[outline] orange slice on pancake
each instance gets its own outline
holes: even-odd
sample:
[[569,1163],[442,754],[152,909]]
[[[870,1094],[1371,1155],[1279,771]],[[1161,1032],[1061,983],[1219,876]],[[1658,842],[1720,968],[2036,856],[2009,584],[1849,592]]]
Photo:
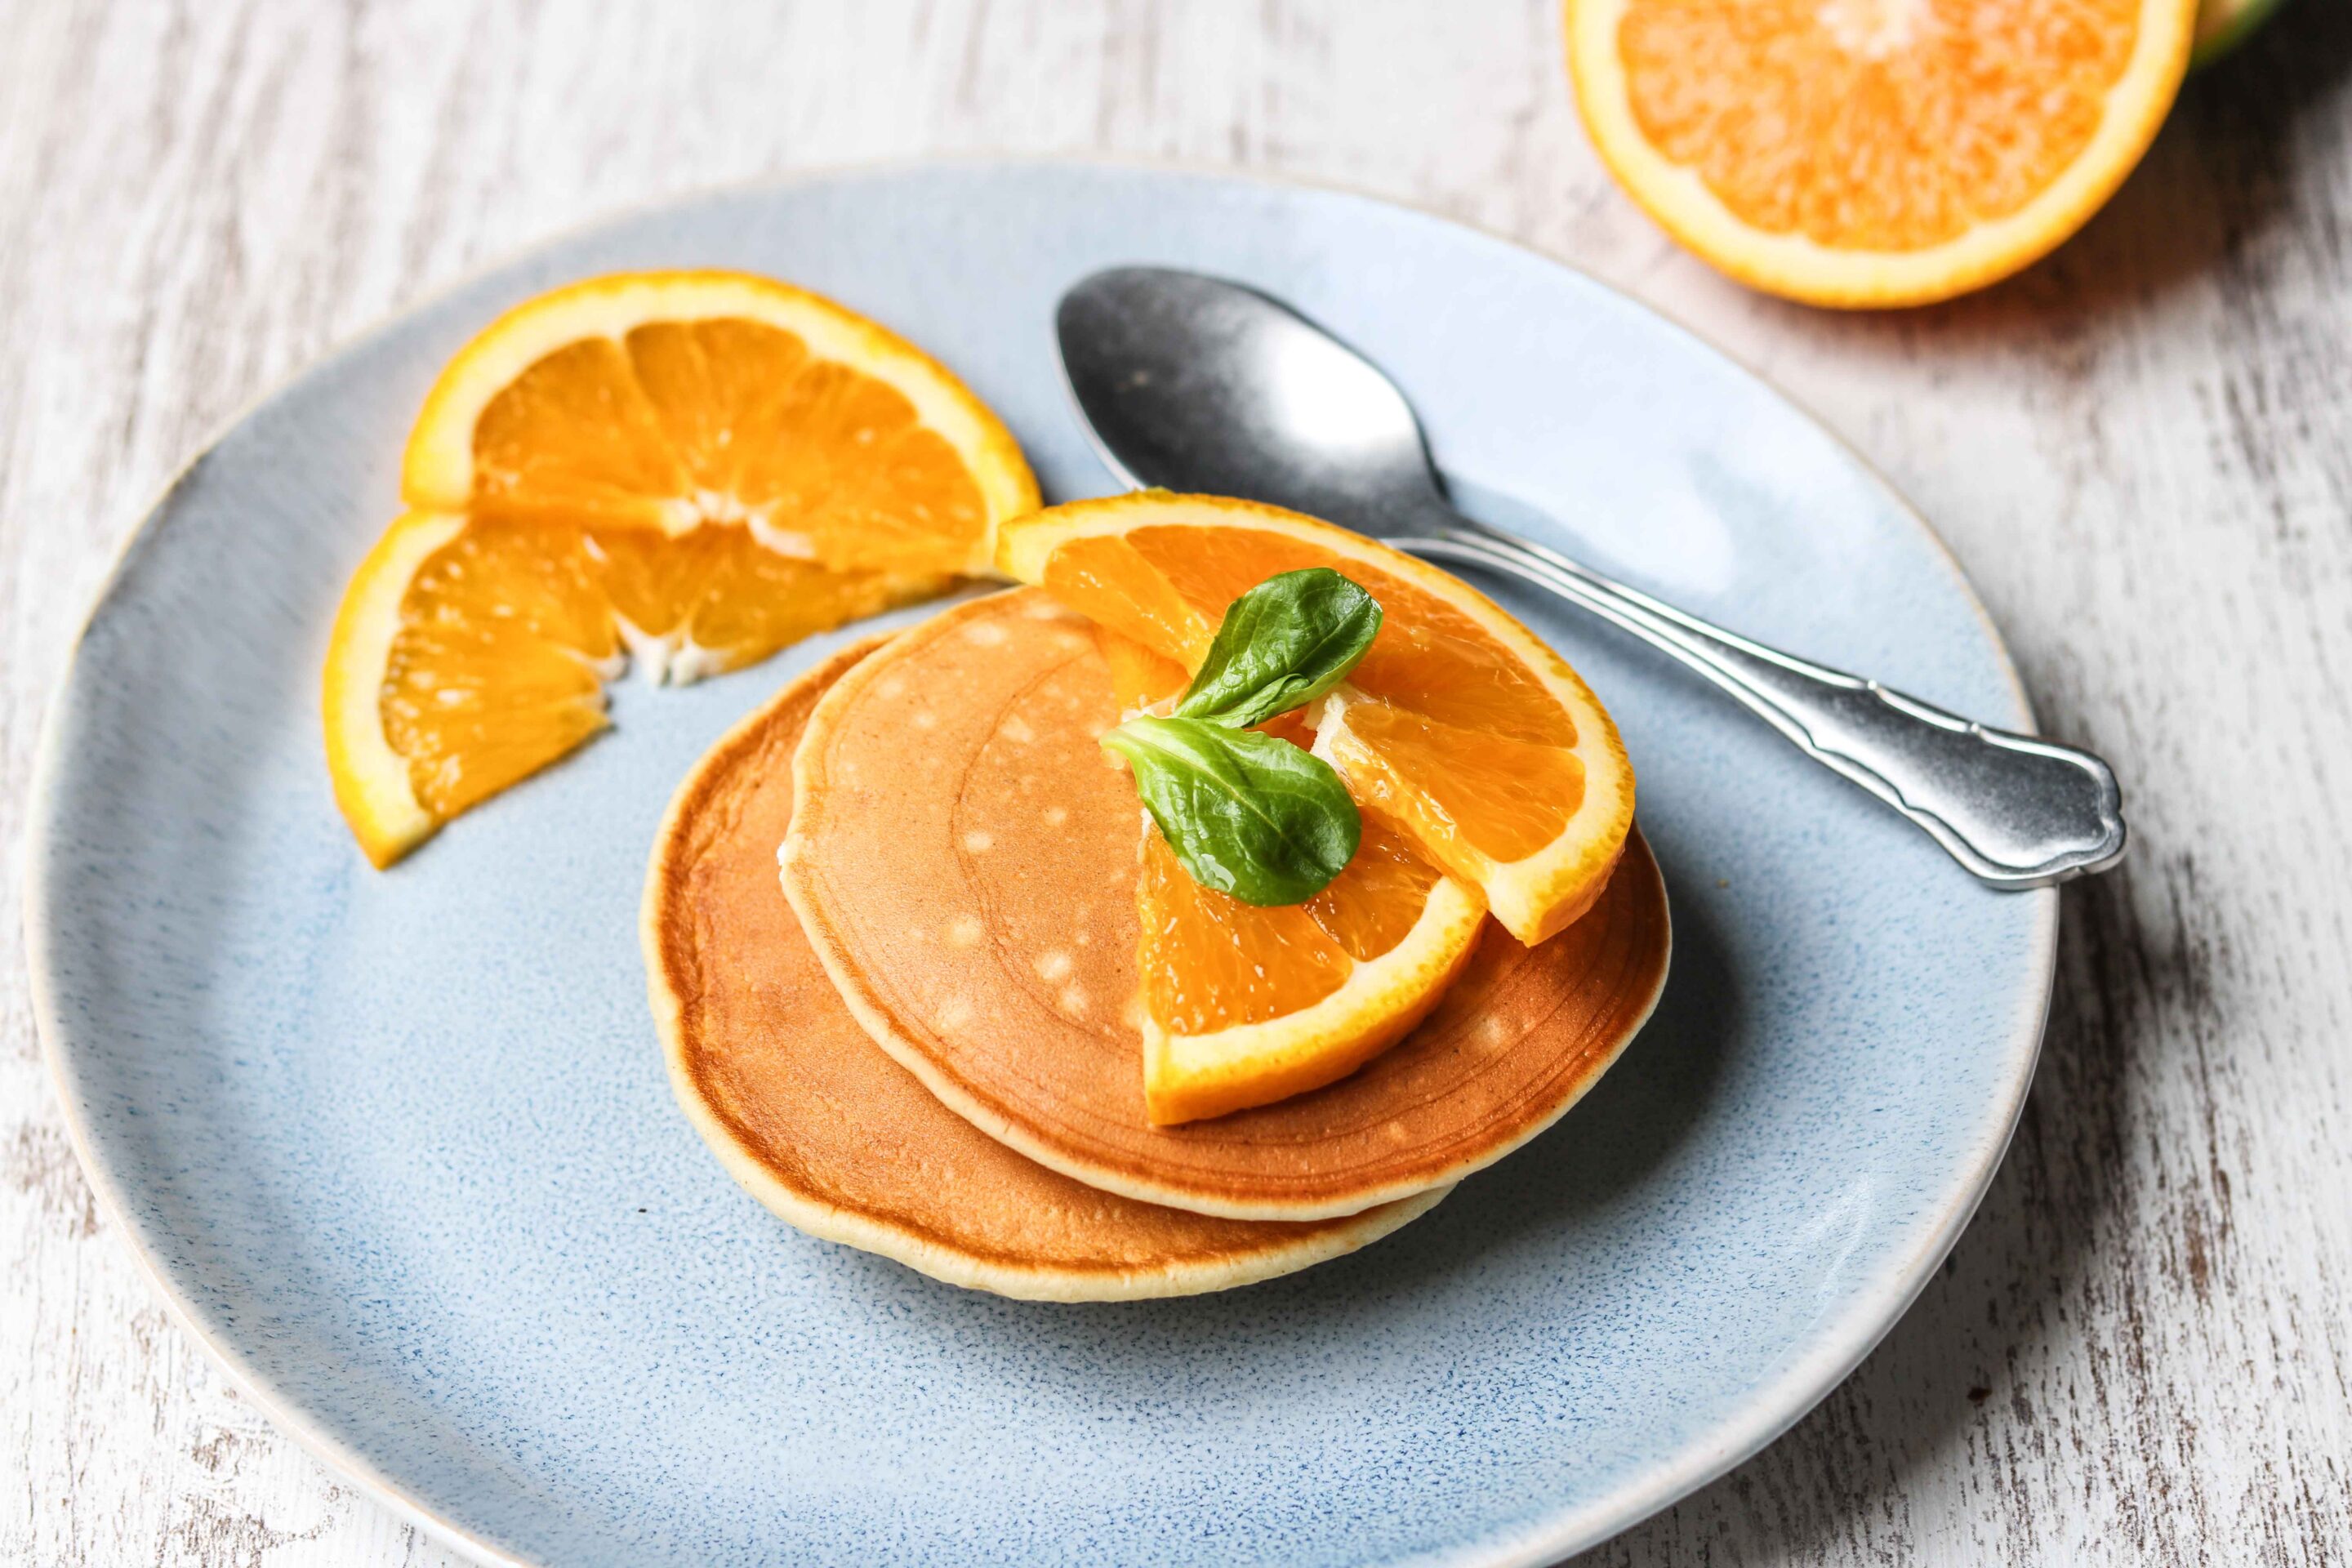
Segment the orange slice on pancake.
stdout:
[[1670,938],[1664,887],[1637,833],[1589,917],[1532,949],[1489,922],[1462,974],[1419,1027],[1344,1079],[1283,1101],[1171,1128],[1150,1125],[1141,1081],[1137,854],[1139,811],[1130,779],[1099,752],[1097,737],[1121,717],[1109,668],[1087,623],[1040,592],[1023,590],[957,605],[892,642],[845,675],[817,707],[794,759],[796,803],[783,853],[785,888],[826,973],[867,1034],[956,1113],[1031,1159],[1092,1186],[1143,1201],[1236,1218],[1304,1220],[1351,1214],[1444,1186],[1507,1153],[1556,1121],[1607,1068],[1650,1013],[1664,979]]
[[1480,891],[1493,915],[1523,942],[1538,942],[1573,922],[1598,900],[1632,829],[1634,776],[1613,723],[1588,687],[1556,653],[1491,601],[1447,574],[1363,536],[1280,509],[1244,501],[1152,492],[1048,508],[1001,529],[997,562],[1005,574],[1195,671],[1227,605],[1269,575],[1303,567],[1328,566],[1357,581],[1382,605],[1382,629],[1350,677],[1307,717],[1317,731],[1315,749],[1339,771],[1360,805],[1402,831],[1436,865]]
[[730,1173],[774,1213],[809,1234],[880,1253],[947,1282],[1027,1299],[1098,1300],[1184,1294],[1230,1288],[1294,1270],[1360,1247],[1412,1219],[1444,1197],[1444,1188],[1345,1218],[1296,1224],[1214,1218],[1116,1196],[1046,1170],[970,1126],[876,1047],[835,994],[777,884],[775,849],[793,815],[792,756],[817,699],[875,645],[839,652],[786,689],[719,742],[678,789],[659,835],[648,874],[641,926],[651,998],[679,1104]]
[[815,296],[764,278],[718,272],[650,272],[593,279],[541,296],[497,320],[451,361],[425,401],[403,466],[406,513],[385,533],[348,586],[327,655],[323,709],[330,771],[347,822],[375,865],[389,866],[453,817],[574,750],[605,727],[604,685],[632,659],[654,681],[688,681],[755,662],[801,637],[945,589],[958,574],[989,572],[995,525],[1037,502],[1035,481],[1002,424],[945,368],[881,328]]
[[[1343,1078],[1401,1037],[1427,1014],[1466,963],[1484,921],[1477,892],[1437,869],[1403,836],[1376,821],[1366,823],[1358,852],[1339,877],[1301,906],[1253,906],[1195,882],[1147,816],[1138,890],[1143,1080],[1147,1115],[1154,1124],[1174,1124],[1274,1102]],[[1134,711],[1175,695],[1186,682],[1183,668],[1118,634],[1096,628],[1120,712]],[[1287,714],[1266,728],[1304,747],[1315,738]]]

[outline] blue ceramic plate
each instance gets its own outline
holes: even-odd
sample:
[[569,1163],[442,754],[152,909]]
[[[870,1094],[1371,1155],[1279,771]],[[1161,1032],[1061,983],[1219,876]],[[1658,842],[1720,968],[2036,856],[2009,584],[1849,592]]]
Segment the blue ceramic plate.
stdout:
[[369,870],[336,816],[320,755],[317,671],[341,587],[394,509],[403,435],[437,367],[495,312],[545,288],[607,269],[687,265],[756,268],[818,289],[901,331],[959,371],[1014,429],[1054,500],[1108,489],[1059,390],[1048,325],[1058,291],[1098,266],[1148,260],[1210,269],[1269,288],[1367,350],[1410,389],[1462,500],[1722,622],[1985,719],[2024,728],[2028,710],[1998,637],[1930,531],[1837,442],[1755,379],[1645,310],[1553,262],[1429,216],[1350,195],[1192,174],[1071,164],[978,163],[838,174],[707,196],[603,225],[478,279],[348,347],[251,412],[194,464],[146,520],[95,613],[52,716],[34,810],[29,924],[43,1035],[90,1180],[189,1327],[288,1430],[434,1531],[486,1557],[535,1563],[1533,1563],[1600,1540],[1723,1471],[1783,1429],[1859,1361],[1944,1257],[1993,1173],[2026,1091],[2053,969],[2054,896],[1984,891],[1921,836],[1643,647],[1507,584],[1500,595],[1582,669],[1621,721],[1677,918],[1675,973],[1655,1021],[1564,1123],[1391,1240],[1302,1275],[1214,1298],[1074,1309],[971,1295],[787,1228],[728,1180],[670,1101],[634,931],[643,860],[670,788],[713,738],[835,639],[684,692],[622,690],[616,735],[465,818],[389,875]]

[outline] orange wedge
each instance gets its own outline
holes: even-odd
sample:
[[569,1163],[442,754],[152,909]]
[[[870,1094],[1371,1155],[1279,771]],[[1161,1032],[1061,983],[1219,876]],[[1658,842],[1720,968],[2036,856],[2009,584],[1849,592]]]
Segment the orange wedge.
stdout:
[[1043,587],[1061,603],[1187,669],[1197,668],[1226,605],[1276,572],[1324,564],[1353,579],[1378,598],[1385,614],[1380,636],[1349,678],[1307,715],[1316,752],[1334,764],[1368,816],[1397,832],[1433,866],[1475,889],[1501,923],[1524,943],[1540,942],[1585,913],[1606,886],[1633,826],[1633,775],[1614,726],[1588,687],[1559,657],[1492,602],[1451,575],[1369,539],[1283,510],[1236,500],[1148,493],[1059,506],[1006,524],[999,533],[998,564],[1009,576]]
[[[1402,835],[1376,821],[1367,822],[1357,854],[1339,878],[1302,906],[1255,907],[1194,882],[1147,816],[1138,894],[1145,1103],[1153,1124],[1171,1125],[1270,1103],[1338,1080],[1399,1040],[1428,1014],[1468,962],[1483,922],[1483,904],[1475,890],[1438,870]],[[1175,694],[1187,679],[1184,668],[1119,634],[1097,628],[1121,711],[1131,712]],[[1279,721],[1266,728],[1304,743],[1314,739],[1302,727]]]
[[2172,104],[2189,58],[2198,0],[1568,0],[1568,58],[1582,117],[1600,156],[1619,182],[1675,238],[1729,276],[1758,289],[1811,303],[1853,309],[1943,300],[2013,273],[2055,248],[2091,217],[2137,163]]
[[457,354],[428,395],[404,459],[404,515],[384,534],[348,586],[326,658],[324,713],[330,770],[345,818],[376,866],[392,864],[453,816],[566,754],[605,727],[604,687],[632,658],[652,680],[681,682],[745,666],[807,635],[946,589],[959,574],[990,572],[996,525],[1037,503],[1034,480],[1003,426],[942,366],[876,325],[812,294],[762,278],[718,272],[653,272],[593,279],[535,299],[503,316]]

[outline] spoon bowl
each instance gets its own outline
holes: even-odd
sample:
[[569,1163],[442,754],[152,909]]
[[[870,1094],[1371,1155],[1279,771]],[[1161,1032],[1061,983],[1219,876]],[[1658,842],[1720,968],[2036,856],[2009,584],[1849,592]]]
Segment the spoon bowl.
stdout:
[[1197,274],[1129,267],[1095,274],[1063,296],[1055,317],[1064,374],[1098,454],[1128,485],[1237,496],[1306,511],[1368,531],[1411,521],[1400,503],[1444,507],[1420,424],[1402,393],[1384,374],[1345,344],[1257,292]]

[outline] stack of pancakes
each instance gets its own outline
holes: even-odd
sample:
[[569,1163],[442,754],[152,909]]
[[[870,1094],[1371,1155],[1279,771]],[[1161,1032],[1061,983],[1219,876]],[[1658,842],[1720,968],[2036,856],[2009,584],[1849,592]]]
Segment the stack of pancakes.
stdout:
[[810,1234],[876,1251],[950,1282],[1023,1298],[1108,1300],[1217,1290],[1291,1271],[1361,1247],[1429,1211],[1463,1177],[1507,1153],[1553,1123],[1604,1072],[1650,1013],[1664,979],[1670,937],[1664,886],[1637,832],[1598,907],[1560,935],[1528,949],[1489,921],[1467,971],[1413,1033],[1349,1078],[1303,1096],[1205,1121],[1154,1129],[1144,1115],[1137,998],[1137,802],[1130,779],[1103,758],[1097,738],[1118,721],[1110,676],[1087,625],[1031,588],[961,603],[904,635],[845,648],[794,682],[719,742],[682,786],[664,823],[650,867],[642,925],[652,999],[680,1104],[730,1172],[775,1213]]

